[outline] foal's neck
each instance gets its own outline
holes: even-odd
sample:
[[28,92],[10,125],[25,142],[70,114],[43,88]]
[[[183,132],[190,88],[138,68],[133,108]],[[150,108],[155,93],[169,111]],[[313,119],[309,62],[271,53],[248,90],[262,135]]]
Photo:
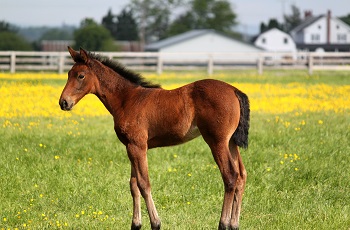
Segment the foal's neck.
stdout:
[[95,94],[101,101],[112,115],[114,115],[117,109],[121,107],[122,103],[132,90],[138,87],[132,83],[119,75],[119,74],[107,68],[107,70],[98,74],[97,74],[99,82],[99,86],[98,86]]

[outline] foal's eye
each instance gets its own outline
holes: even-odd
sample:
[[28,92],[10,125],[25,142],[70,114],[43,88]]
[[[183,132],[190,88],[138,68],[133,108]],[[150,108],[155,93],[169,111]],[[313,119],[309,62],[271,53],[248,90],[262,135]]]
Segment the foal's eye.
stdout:
[[82,79],[81,80],[85,78],[85,76],[81,74],[79,76],[78,74],[78,79]]

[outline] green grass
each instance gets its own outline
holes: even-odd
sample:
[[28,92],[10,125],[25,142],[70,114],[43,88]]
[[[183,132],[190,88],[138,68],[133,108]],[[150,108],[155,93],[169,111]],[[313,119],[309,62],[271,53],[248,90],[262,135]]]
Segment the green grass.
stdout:
[[[131,223],[132,203],[129,187],[130,164],[123,145],[118,141],[113,129],[112,116],[97,117],[45,118],[41,117],[0,119],[0,229],[128,229]],[[265,114],[253,113],[251,119],[250,141],[248,150],[242,150],[242,155],[248,174],[248,178],[241,216],[241,229],[350,229],[350,176],[349,160],[350,118],[349,113],[339,114],[328,112],[315,113]],[[148,156],[153,195],[164,229],[216,229],[220,216],[223,194],[223,186],[220,174],[213,160],[209,149],[200,137],[192,142],[179,146],[150,150]],[[303,82],[335,84],[349,84],[349,75],[343,74],[327,77],[327,73],[320,73],[318,78],[308,78],[302,74],[280,76],[276,73],[271,75],[272,82],[269,78],[242,72],[242,79],[233,74],[237,82],[253,82],[259,78],[259,82],[273,83],[277,78],[282,82],[299,81]],[[143,202],[143,229],[150,229],[149,220]],[[224,74],[217,78],[232,79]],[[184,82],[195,79],[179,79]]]

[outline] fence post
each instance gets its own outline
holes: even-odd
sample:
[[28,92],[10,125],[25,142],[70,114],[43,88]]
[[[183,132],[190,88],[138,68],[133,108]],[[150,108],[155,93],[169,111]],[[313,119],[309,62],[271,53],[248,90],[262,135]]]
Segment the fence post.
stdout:
[[61,74],[64,72],[64,65],[65,61],[64,63],[65,56],[63,52],[60,52],[59,55],[58,69],[58,73]]
[[213,73],[213,58],[212,54],[209,54],[208,57],[208,65],[207,69],[208,67],[207,72],[210,77]]
[[15,51],[12,51],[10,55],[10,73],[15,73],[16,59]]
[[258,74],[261,75],[263,74],[263,59],[262,55],[259,55],[257,62]]
[[158,56],[157,65],[157,74],[160,75],[162,74],[163,65],[163,61],[161,56],[159,52]]
[[313,57],[312,53],[310,53],[308,54],[309,58],[308,67],[308,71],[309,75],[312,75],[313,73]]

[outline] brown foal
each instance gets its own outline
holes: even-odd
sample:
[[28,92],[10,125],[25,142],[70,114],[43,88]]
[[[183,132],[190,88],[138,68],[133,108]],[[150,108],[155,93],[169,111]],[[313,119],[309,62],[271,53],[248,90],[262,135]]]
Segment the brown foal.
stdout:
[[114,118],[114,129],[120,141],[126,146],[126,150],[131,163],[131,169],[130,188],[133,199],[133,216],[131,229],[141,229],[141,196],[145,199],[152,229],[160,229],[161,223],[152,198],[150,181],[148,173],[147,150],[153,148],[181,144],[201,135],[209,146],[221,173],[224,185],[224,198],[221,216],[218,229],[238,229],[242,198],[247,176],[238,147],[247,147],[248,143],[249,118],[250,114],[248,97],[238,89],[221,81],[208,79],[197,81],[173,90],[165,90],[159,86],[146,81],[138,74],[127,69],[116,61],[88,52],[81,48],[79,52],[67,47],[75,63],[68,74],[68,79],[59,101],[62,110],[70,111],[86,94],[92,93],[97,96]]

